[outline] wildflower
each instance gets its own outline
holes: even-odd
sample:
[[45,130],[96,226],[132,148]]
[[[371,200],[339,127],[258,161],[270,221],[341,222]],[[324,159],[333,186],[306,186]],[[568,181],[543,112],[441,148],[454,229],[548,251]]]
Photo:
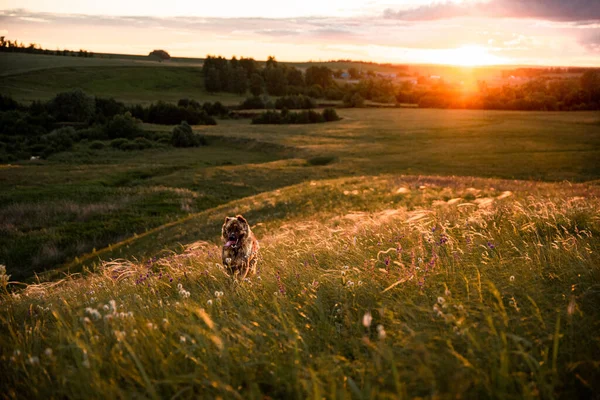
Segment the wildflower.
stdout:
[[84,323],[86,324],[90,324],[91,322],[91,321],[88,317],[84,317],[83,320]]
[[180,336],[180,343],[184,343],[186,342],[186,338],[184,336]]
[[445,299],[444,298],[440,296],[439,298],[438,296],[437,302],[441,305],[443,305],[445,303]]
[[89,307],[88,306],[85,310],[86,314],[89,314],[93,319],[97,320],[101,318],[101,316],[100,312],[97,311],[99,310]]
[[362,286],[363,284],[363,282],[359,280],[358,283],[357,281],[358,286]]
[[509,282],[514,282],[515,280],[515,276],[510,276],[509,280],[511,281]]
[[224,292],[220,291],[215,291],[214,295],[215,295],[216,298],[222,297],[224,294]]
[[369,328],[372,322],[372,316],[370,312],[368,310],[363,316],[362,323],[364,327]]
[[109,310],[109,306],[105,304],[103,307],[104,310],[107,311]]
[[52,357],[53,353],[53,350],[50,348],[46,348],[44,352],[45,356],[50,357]]
[[154,324],[150,322],[149,321],[146,325],[148,329],[152,329],[154,328]]
[[350,281],[347,282],[347,286],[349,287],[353,287],[354,286],[354,282],[350,280]]
[[207,306],[208,304],[209,306],[213,304],[213,300],[209,299],[207,302]]
[[35,356],[30,356],[28,359],[28,363],[31,365],[35,365],[39,364],[39,357]]
[[495,250],[495,245],[492,243],[488,241],[487,244],[488,248],[493,250],[494,248]]
[[450,290],[446,288],[444,293],[445,295],[445,296],[449,297],[451,296],[451,292]]
[[378,324],[380,325],[377,325],[378,338],[381,340],[385,339],[386,335],[386,332],[383,326],[384,325]]
[[112,313],[116,313],[117,308],[116,305],[116,301],[114,300],[110,300],[109,303],[110,307],[112,311]]

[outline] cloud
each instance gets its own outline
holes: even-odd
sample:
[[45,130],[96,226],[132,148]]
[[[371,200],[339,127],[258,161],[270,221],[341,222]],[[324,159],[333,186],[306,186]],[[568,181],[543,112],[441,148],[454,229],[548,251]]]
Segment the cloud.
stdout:
[[458,3],[449,1],[408,9],[399,10],[385,9],[384,18],[411,21],[427,21],[463,17],[517,18],[522,19],[542,19],[554,21],[583,21],[600,20],[600,0],[491,0],[487,1],[475,0],[476,1],[462,2]]

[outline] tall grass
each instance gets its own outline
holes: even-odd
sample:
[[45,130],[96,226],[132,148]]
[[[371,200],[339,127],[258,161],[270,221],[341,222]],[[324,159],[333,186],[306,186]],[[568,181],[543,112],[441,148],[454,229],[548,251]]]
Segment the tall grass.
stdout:
[[344,184],[342,196],[360,201],[374,191],[391,190],[398,203],[381,202],[367,211],[323,208],[313,214],[282,218],[261,231],[262,256],[259,275],[242,282],[233,281],[220,267],[220,247],[207,241],[191,244],[184,252],[142,262],[116,261],[104,264],[99,271],[66,276],[61,280],[3,292],[0,305],[0,370],[5,398],[57,397],[90,398],[265,398],[427,398],[589,398],[598,394],[600,348],[597,287],[600,283],[600,205],[597,198],[569,196],[562,186],[520,194],[482,188],[436,187],[405,184],[398,189],[398,179],[379,183],[366,179]]

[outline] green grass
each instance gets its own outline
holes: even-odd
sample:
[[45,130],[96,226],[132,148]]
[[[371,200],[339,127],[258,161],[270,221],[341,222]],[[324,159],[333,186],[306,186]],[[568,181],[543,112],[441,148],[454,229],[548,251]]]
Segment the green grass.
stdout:
[[[196,233],[182,237],[173,236],[158,249],[151,240],[141,241],[131,249],[117,245],[163,225],[235,200],[309,181],[352,176],[392,174],[460,176],[581,182],[600,179],[600,128],[594,113],[535,113],[423,110],[345,110],[339,110],[343,121],[312,126],[251,126],[247,120],[221,121],[217,126],[195,127],[195,131],[211,137],[212,144],[205,148],[123,152],[111,149],[91,150],[84,144],[75,152],[57,154],[43,162],[24,162],[0,169],[0,183],[5,189],[0,194],[0,210],[3,238],[0,242],[0,262],[5,262],[14,278],[25,279],[43,271],[65,266],[76,272],[82,267],[81,260],[95,261],[115,257],[115,252],[100,250],[109,245],[119,248],[118,257],[145,257],[193,240]],[[171,127],[145,125],[145,129],[169,131]]]
[[58,93],[72,89],[80,88],[92,95],[106,98],[111,97],[129,104],[147,104],[161,100],[171,102],[176,102],[182,98],[189,98],[201,101],[220,101],[226,104],[239,104],[245,97],[226,93],[210,94],[205,91],[201,69],[197,67],[131,66],[124,66],[118,64],[113,67],[79,66],[59,67],[20,73],[4,77],[0,83],[0,90],[21,102],[29,102],[40,99],[45,100],[51,99]]
[[[230,203],[177,227],[201,240],[186,247],[184,252],[145,262],[112,262],[80,275],[68,275],[56,282],[31,285],[14,294],[3,294],[0,303],[0,370],[5,398],[100,398],[165,397],[204,398],[594,398],[600,388],[598,286],[600,282],[600,220],[597,184],[541,183],[468,178],[378,176],[309,182]],[[220,268],[219,248],[214,242],[223,216],[243,212],[250,220],[261,243],[260,276],[234,283]],[[176,232],[166,229],[164,239]]]

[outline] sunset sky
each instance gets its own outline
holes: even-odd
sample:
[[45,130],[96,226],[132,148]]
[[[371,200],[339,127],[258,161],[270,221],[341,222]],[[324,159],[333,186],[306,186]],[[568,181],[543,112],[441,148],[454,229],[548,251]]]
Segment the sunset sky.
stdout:
[[172,56],[203,57],[208,54],[247,56],[265,60],[269,54],[285,61],[348,59],[398,63],[440,63],[464,65],[482,64],[559,65],[600,66],[600,0],[479,0],[445,1],[411,0],[404,1],[306,0],[301,2],[236,0],[219,2],[191,1],[106,0],[102,1],[57,0],[52,2],[39,0],[0,0],[0,35],[27,43],[34,42],[51,49],[84,49],[96,52],[146,54],[157,48],[166,49]]

